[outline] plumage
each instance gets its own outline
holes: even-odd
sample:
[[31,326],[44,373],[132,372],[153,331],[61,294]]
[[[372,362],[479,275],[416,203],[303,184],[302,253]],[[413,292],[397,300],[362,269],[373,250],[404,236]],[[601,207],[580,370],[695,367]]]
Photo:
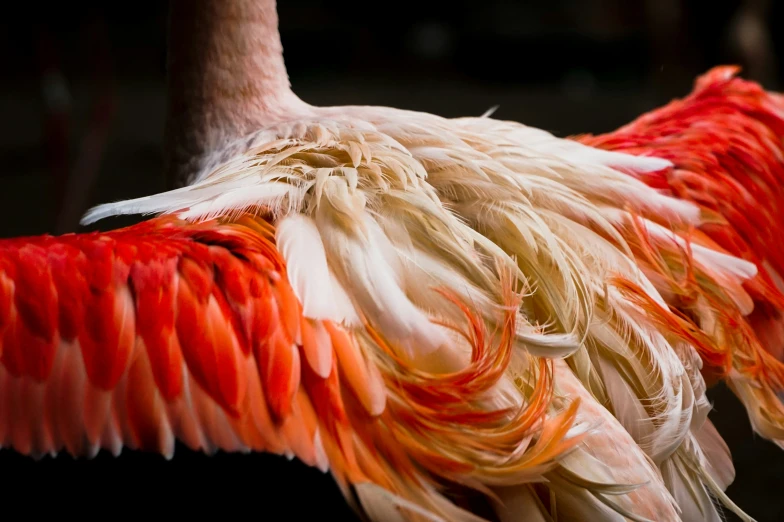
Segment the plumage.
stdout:
[[[736,77],[737,67],[716,67],[698,79],[693,92],[683,99],[674,101],[607,135],[577,137],[581,142],[612,151],[655,156],[673,163],[671,167],[638,178],[666,194],[698,204],[704,217],[693,230],[677,232],[680,248],[667,247],[669,259],[651,259],[649,244],[638,256],[673,308],[693,318],[695,324],[706,334],[704,351],[706,379],[725,379],[744,404],[756,431],[781,446],[784,434],[784,408],[778,395],[784,385],[784,334],[782,323],[781,253],[778,238],[781,234],[781,182],[784,171],[784,145],[780,139],[784,131],[784,107],[779,96],[764,91],[760,86]],[[682,247],[689,240],[689,248]]]
[[[304,191],[295,208],[289,200],[264,210],[284,224],[299,212],[313,219],[325,249],[327,265],[362,311],[366,321],[397,338],[418,337],[397,325],[414,326],[410,319],[401,320],[402,305],[388,305],[399,312],[392,318],[381,305],[398,291],[404,303],[426,308],[428,301],[411,301],[424,289],[447,281],[434,279],[438,272],[416,273],[404,261],[418,250],[436,253],[440,265],[449,267],[451,289],[474,288],[491,307],[481,308],[489,322],[499,305],[500,278],[488,260],[497,259],[525,282],[518,345],[542,356],[556,357],[577,354],[583,366],[575,369],[589,390],[616,413],[625,428],[639,437],[636,442],[656,465],[666,469],[680,455],[691,436],[693,409],[704,400],[673,348],[675,332],[659,333],[659,324],[646,319],[644,310],[612,286],[611,277],[619,273],[667,313],[665,302],[635,263],[618,225],[635,216],[606,197],[600,206],[590,200],[591,184],[564,181],[575,177],[573,162],[532,147],[514,133],[507,133],[501,154],[486,119],[476,131],[466,119],[453,124],[435,116],[404,113],[390,109],[344,108],[341,119],[333,119],[337,109],[312,109],[330,116],[330,120],[290,123],[258,133],[258,140],[273,140],[278,149],[249,139],[246,158],[234,160],[236,166],[207,173],[192,185],[195,198],[204,187],[226,179],[255,186],[284,178]],[[692,204],[675,203],[612,168],[599,164],[584,167],[605,180],[633,186],[639,213],[655,216],[666,208],[670,218],[688,222],[700,215]],[[434,371],[452,371],[460,362],[460,354],[439,352],[439,345],[405,354]],[[330,169],[309,164],[310,154],[342,158],[343,163]],[[350,143],[363,143],[371,151],[355,166]],[[725,264],[733,278],[749,275],[741,261]],[[346,248],[354,237],[371,239],[364,248]],[[689,477],[702,489],[701,469],[688,469]],[[185,191],[179,190],[175,204],[189,208]],[[388,287],[373,295],[374,276]],[[371,262],[362,261],[368,251],[382,256]],[[167,193],[156,196],[162,206],[167,200]],[[365,129],[360,139],[354,127]],[[176,214],[176,206],[164,210]],[[435,348],[438,358],[428,356]],[[284,153],[288,146],[297,152]]]
[[[415,370],[397,356],[381,330],[349,329],[329,320],[305,318],[291,288],[282,256],[276,249],[274,228],[259,218],[245,217],[235,223],[208,221],[197,225],[166,217],[114,232],[7,240],[2,243],[5,315],[1,352],[0,385],[4,398],[0,442],[21,452],[37,455],[64,451],[91,457],[100,447],[116,453],[123,447],[138,448],[172,456],[175,437],[195,449],[236,451],[248,449],[288,454],[331,473],[345,486],[371,480],[408,496],[417,472],[412,457],[444,479],[465,482],[475,473],[489,473],[495,481],[531,479],[554,465],[561,454],[580,439],[569,431],[574,416],[549,407],[546,399],[551,380],[542,375],[529,392],[536,402],[513,414],[476,402],[504,378],[515,332],[515,307],[506,308],[505,334],[497,351],[480,318],[473,319],[473,331],[463,333],[471,364],[450,378]],[[14,283],[45,273],[48,284],[38,299],[54,312],[46,319],[56,326],[71,311],[57,307],[62,290],[80,288],[93,322],[101,325],[103,350],[87,348],[97,335],[87,324],[67,334],[56,327],[40,335],[34,350],[24,350],[26,339],[14,335],[20,328],[31,330],[41,318],[31,313],[19,313],[24,288]],[[86,262],[74,274],[77,283],[48,273],[50,251],[55,258],[63,251]],[[422,445],[412,430],[419,422],[433,430],[431,437],[459,440],[467,448],[456,455],[444,440],[441,446]],[[437,513],[446,509],[431,493],[413,497]],[[54,361],[43,370],[35,364],[41,351],[51,351]],[[392,466],[404,465],[410,471],[398,477]],[[506,442],[488,448],[484,437]],[[42,256],[33,262],[19,251]],[[507,472],[490,465],[506,461]],[[458,306],[459,312],[471,314],[468,306]],[[478,427],[474,435],[463,426]],[[379,429],[394,431],[393,439]],[[90,273],[103,262],[104,270]],[[539,440],[543,429],[550,435]]]
[[[721,520],[720,504],[749,519],[723,492],[735,476],[728,450],[709,420],[706,389],[716,377],[728,379],[763,435],[781,440],[780,362],[760,344],[779,341],[779,263],[755,227],[776,228],[781,146],[776,142],[782,102],[745,83],[717,94],[713,81],[701,80],[696,97],[649,115],[609,136],[566,140],[520,124],[483,117],[453,119],[383,107],[313,107],[297,99],[278,78],[262,73],[261,83],[274,91],[248,112],[263,108],[258,122],[243,114],[241,135],[230,141],[217,130],[186,164],[199,166],[186,186],[143,198],[98,206],[84,217],[85,224],[118,214],[157,214],[142,224],[112,232],[3,240],[0,250],[0,444],[32,456],[63,451],[92,457],[101,447],[117,454],[124,447],[155,451],[171,459],[176,439],[200,451],[263,451],[290,456],[331,474],[355,508],[374,520],[480,520],[461,503],[467,493],[486,495],[501,520]],[[742,120],[742,130],[712,137],[710,124]],[[274,17],[274,3],[263,2],[262,17]],[[264,49],[277,49],[276,33]],[[765,195],[772,203],[752,208]]]

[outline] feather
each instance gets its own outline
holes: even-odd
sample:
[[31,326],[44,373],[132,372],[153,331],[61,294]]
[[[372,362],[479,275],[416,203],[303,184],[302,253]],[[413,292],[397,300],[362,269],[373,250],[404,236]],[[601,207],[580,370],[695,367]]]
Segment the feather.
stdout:
[[359,319],[350,299],[329,268],[323,243],[318,229],[313,219],[302,215],[291,215],[279,221],[276,226],[276,241],[287,266],[287,275],[297,297],[302,305],[304,316],[311,319],[328,320],[352,326],[359,326]]
[[521,513],[525,514],[529,522],[553,522],[553,519],[537,497],[535,492],[530,488],[497,488],[494,493],[498,500],[496,502],[495,511],[501,522],[510,522],[518,520]]
[[[358,498],[363,510],[370,520],[388,522],[407,522],[414,514],[429,522],[444,522],[444,519],[372,483],[362,483],[354,485],[354,491]],[[482,520],[477,517],[473,517],[473,520]],[[470,517],[465,520],[472,520]]]
[[[274,208],[278,212],[282,212],[284,215],[299,207],[302,196],[302,192],[298,187],[284,183],[269,183],[256,186],[245,187],[234,190],[225,190],[218,195],[208,200],[191,205],[185,210],[180,213],[180,218],[188,220],[205,220],[224,215],[241,215],[247,208],[268,206]],[[285,202],[286,210],[280,209]]]
[[350,235],[325,211],[316,215],[316,223],[326,248],[328,258],[339,280],[353,297],[358,306],[362,308],[368,318],[401,346],[405,353],[414,360],[421,355],[426,355],[447,343],[446,337],[408,298],[396,282],[395,273],[381,253],[383,248],[379,244],[385,237],[370,220],[366,220],[363,225],[374,232],[364,236]]
[[500,106],[501,105],[495,105],[487,110],[487,111],[480,116],[482,118],[489,118],[497,111]]
[[693,479],[693,472],[680,457],[667,460],[662,466],[662,476],[670,491],[673,492],[681,512],[682,520],[703,520],[707,522],[721,522],[722,518],[705,486],[700,482]]
[[711,421],[706,420],[702,426],[695,433],[695,441],[702,451],[705,456],[706,462],[706,471],[711,475],[718,486],[723,492],[734,480],[735,476],[735,472],[729,449]]

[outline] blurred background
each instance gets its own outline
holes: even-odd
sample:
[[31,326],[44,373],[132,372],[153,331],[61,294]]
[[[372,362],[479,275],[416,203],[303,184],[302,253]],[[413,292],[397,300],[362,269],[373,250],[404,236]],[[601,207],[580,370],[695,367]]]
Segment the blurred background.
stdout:
[[[380,3],[352,1],[279,0],[282,39],[293,88],[303,100],[318,105],[363,104],[386,105],[452,116],[478,115],[499,104],[495,117],[544,128],[560,136],[609,131],[672,99],[689,93],[695,77],[716,64],[741,64],[744,76],[775,90],[784,88],[784,33],[774,30],[784,18],[784,0],[590,0],[482,1],[465,5],[405,0]],[[150,194],[163,189],[162,162],[167,2],[138,0],[131,5],[124,2],[63,2],[59,6],[19,5],[20,14],[0,20],[0,237],[78,231],[80,215],[93,204]],[[174,461],[128,452],[117,461],[103,454],[90,463],[63,457],[34,462],[0,450],[0,472],[5,510],[16,508],[91,518],[129,512],[188,515],[219,509],[224,518],[246,514],[265,521],[315,516],[352,520],[330,478],[279,457],[226,455],[210,458],[180,449]],[[754,436],[739,403],[722,387],[711,392],[717,408],[711,416],[730,445],[738,474],[729,494],[758,521],[784,521],[784,452]]]

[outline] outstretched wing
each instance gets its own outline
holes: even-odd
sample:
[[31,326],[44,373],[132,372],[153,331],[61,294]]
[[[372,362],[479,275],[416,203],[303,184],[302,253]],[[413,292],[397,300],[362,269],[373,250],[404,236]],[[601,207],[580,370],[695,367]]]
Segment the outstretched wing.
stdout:
[[118,453],[124,445],[173,455],[175,437],[196,450],[254,450],[293,454],[309,464],[327,470],[329,457],[316,417],[345,422],[344,406],[340,398],[339,366],[347,377],[344,384],[375,416],[384,409],[384,388],[377,373],[370,372],[363,356],[338,325],[304,319],[273,244],[263,228],[203,225],[184,228],[176,220],[162,219],[113,233],[30,238],[0,242],[0,331],[2,342],[0,441],[23,453],[42,454],[64,450],[77,455],[92,455],[102,448]]
[[483,480],[532,480],[548,470],[579,440],[568,435],[578,404],[559,412],[552,409],[549,362],[530,359],[527,407],[513,409],[488,407],[487,395],[503,378],[513,353],[516,307],[509,307],[499,337],[484,331],[485,323],[452,297],[443,302],[465,312],[467,328],[454,330],[473,354],[463,369],[446,375],[434,375],[409,367],[387,340],[384,332],[369,325],[347,326],[335,320],[307,318],[290,282],[299,283],[296,274],[289,276],[276,244],[274,228],[265,220],[244,216],[235,221],[192,224],[166,217],[109,233],[24,238],[0,241],[0,444],[30,456],[63,452],[90,457],[103,448],[117,454],[126,446],[173,456],[175,439],[199,451],[263,451],[291,456],[333,474],[350,500],[357,497],[368,514],[394,506],[403,511],[422,507],[454,520],[475,518],[438,494],[434,480],[474,486]]
[[663,158],[673,165],[657,172],[635,174],[650,186],[701,206],[704,216],[703,222],[690,238],[697,243],[744,259],[756,265],[756,274],[740,286],[718,277],[716,272],[700,272],[697,255],[658,241],[658,245],[637,245],[640,263],[655,274],[652,278],[672,306],[690,315],[709,337],[714,349],[701,353],[706,363],[705,373],[712,379],[725,378],[746,407],[755,430],[781,446],[784,439],[784,406],[778,396],[784,388],[784,246],[780,240],[784,231],[784,142],[784,104],[780,95],[769,94],[759,85],[736,77],[737,67],[716,67],[698,79],[692,94],[643,116],[616,131],[598,136],[580,136],[581,142],[607,150]]

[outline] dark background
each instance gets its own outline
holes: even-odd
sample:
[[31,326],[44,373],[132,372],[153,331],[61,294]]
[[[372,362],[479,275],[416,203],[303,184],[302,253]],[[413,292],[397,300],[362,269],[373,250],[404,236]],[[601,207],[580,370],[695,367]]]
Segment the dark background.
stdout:
[[[784,21],[784,1],[568,0],[450,3],[402,0],[387,2],[280,0],[281,34],[293,87],[303,100],[318,105],[367,104],[394,106],[452,116],[478,115],[499,104],[495,117],[544,128],[558,135],[608,131],[690,90],[694,78],[715,64],[736,63],[744,67],[744,76],[762,82],[769,90],[782,88],[784,36],[774,29]],[[166,2],[139,0],[132,2],[62,2],[60,6],[18,5],[21,13],[2,17],[0,32],[0,237],[78,230],[78,217],[92,204],[149,194],[163,189],[161,144],[165,109]],[[180,448],[173,461],[127,451],[119,460],[103,455],[92,461],[74,461],[69,456],[35,462],[0,450],[1,500],[5,514],[22,508],[27,513],[103,518],[126,515],[206,515],[214,511],[228,520],[241,515],[264,520],[298,519],[313,516],[348,519],[351,515],[329,477],[279,457],[260,455],[220,455],[210,458]],[[710,392],[717,405],[712,417],[732,449],[738,475],[729,492],[735,501],[760,522],[784,520],[784,453],[753,435],[741,406],[721,387]]]

